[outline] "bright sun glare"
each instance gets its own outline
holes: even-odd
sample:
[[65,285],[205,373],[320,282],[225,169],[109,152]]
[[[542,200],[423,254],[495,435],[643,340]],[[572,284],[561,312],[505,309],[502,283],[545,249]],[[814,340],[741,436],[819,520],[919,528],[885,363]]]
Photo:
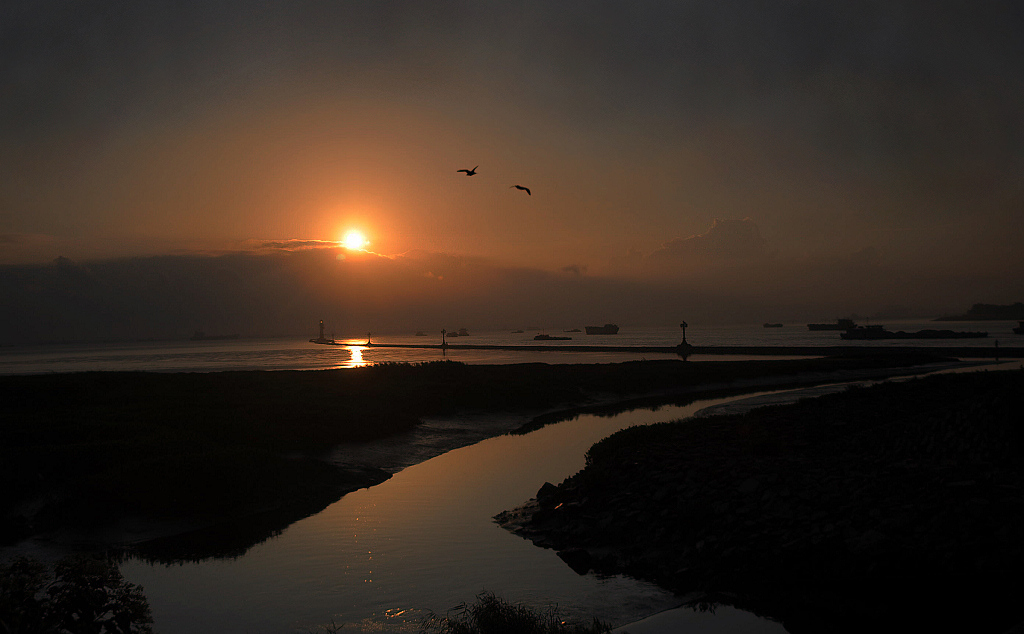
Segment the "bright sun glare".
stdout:
[[350,230],[345,235],[342,241],[342,245],[346,248],[352,250],[359,250],[364,248],[368,243],[363,233],[356,230]]

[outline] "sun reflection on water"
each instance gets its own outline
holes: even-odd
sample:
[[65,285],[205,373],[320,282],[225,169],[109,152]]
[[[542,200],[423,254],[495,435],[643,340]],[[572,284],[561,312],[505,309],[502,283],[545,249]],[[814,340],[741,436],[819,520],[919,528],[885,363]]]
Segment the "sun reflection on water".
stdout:
[[372,365],[373,362],[364,358],[363,354],[367,347],[365,340],[349,339],[341,342],[345,350],[347,350],[350,356],[348,362],[341,363],[341,367],[348,368],[362,367]]

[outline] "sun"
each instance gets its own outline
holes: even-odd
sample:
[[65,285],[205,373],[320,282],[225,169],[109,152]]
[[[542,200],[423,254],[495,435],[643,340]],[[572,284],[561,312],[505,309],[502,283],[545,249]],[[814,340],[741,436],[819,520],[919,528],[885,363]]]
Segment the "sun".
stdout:
[[345,234],[341,242],[344,247],[351,250],[361,250],[369,244],[363,233],[357,230],[348,230]]

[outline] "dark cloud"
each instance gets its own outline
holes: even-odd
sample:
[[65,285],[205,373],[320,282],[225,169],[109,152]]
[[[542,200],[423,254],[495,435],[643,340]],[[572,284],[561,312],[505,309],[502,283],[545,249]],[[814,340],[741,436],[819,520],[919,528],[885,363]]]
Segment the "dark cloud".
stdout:
[[724,263],[747,262],[765,257],[768,253],[767,244],[758,227],[749,217],[741,220],[715,219],[707,232],[683,238],[675,238],[667,242],[648,256],[648,262],[660,272],[684,275],[692,273],[694,269],[703,269]]
[[58,341],[92,341],[188,338],[196,329],[212,333],[238,333],[244,336],[299,336],[313,334],[315,325],[322,318],[339,337],[372,332],[410,332],[428,327],[521,328],[530,323],[564,328],[608,321],[638,324],[658,323],[651,306],[677,313],[695,314],[708,312],[694,304],[694,294],[666,293],[664,289],[636,283],[568,276],[534,269],[499,266],[482,259],[426,252],[388,258],[358,253],[339,261],[336,248],[310,250],[237,253],[217,256],[161,256],[76,263],[65,258],[50,264],[0,267],[0,344]]
[[298,87],[316,91],[320,82],[380,93],[396,80],[413,78],[434,59],[440,42],[455,43],[452,33],[463,23],[458,5],[408,2],[382,4],[347,1],[325,3],[309,0],[285,3],[214,0],[210,3],[193,0],[111,4],[100,0],[57,0],[48,3],[14,0],[0,8],[0,81],[6,88],[0,96],[0,113],[11,123],[1,131],[16,136],[40,133],[53,126],[100,132],[156,113],[175,120],[221,103],[249,99],[259,103],[280,98]]
[[[762,323],[768,314],[789,321],[827,319],[836,314],[868,314],[899,304],[906,315],[929,316],[967,306],[979,296],[1003,303],[1013,301],[988,279],[959,275],[935,280],[911,275],[887,265],[861,265],[870,249],[852,258],[807,261],[765,262],[708,276],[698,281],[627,281],[500,265],[485,259],[424,251],[388,258],[358,251],[339,260],[337,248],[240,252],[213,256],[158,256],[76,262],[63,257],[46,264],[0,266],[0,345],[46,342],[187,339],[196,330],[252,336],[312,336],[320,318],[340,337],[374,333],[406,333],[427,328],[511,329],[533,324],[562,328],[609,322],[634,325],[676,324],[683,317],[689,322]],[[893,280],[883,287],[876,282],[881,277]]]
[[393,2],[385,3],[303,1],[255,4],[230,0],[112,4],[96,0],[12,1],[0,13],[0,79],[4,79],[3,113],[17,122],[59,123],[80,120],[99,124],[171,103],[180,108],[195,100],[269,93],[297,84],[316,91],[334,75],[357,90],[383,96],[437,93],[438,86],[459,91],[479,79],[488,88],[544,105],[573,105],[560,116],[613,118],[636,123],[655,112],[714,118],[727,114],[749,119],[782,116],[784,109],[804,103],[788,122],[825,132],[833,123],[845,123],[850,142],[860,136],[864,123],[885,117],[892,149],[927,131],[932,112],[954,94],[962,121],[976,118],[970,107],[1003,100],[1002,123],[1013,123],[1009,99],[1019,98],[1024,81],[1024,46],[1018,36],[1024,19],[1017,2],[945,3],[855,1],[842,3],[729,1],[725,2],[566,3],[532,2],[505,4]]
[[315,240],[289,239],[287,240],[259,240],[249,241],[245,246],[257,251],[270,250],[277,250],[286,251],[329,248],[333,247],[337,248],[341,247],[337,241]]
[[851,265],[863,267],[867,268],[880,266],[881,260],[881,254],[877,248],[873,246],[868,246],[851,254],[849,258]]

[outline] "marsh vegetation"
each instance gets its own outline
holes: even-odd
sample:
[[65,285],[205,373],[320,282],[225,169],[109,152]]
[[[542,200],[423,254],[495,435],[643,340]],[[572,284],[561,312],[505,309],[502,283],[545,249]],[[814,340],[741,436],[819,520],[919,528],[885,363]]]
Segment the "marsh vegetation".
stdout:
[[21,634],[151,634],[153,621],[147,600],[141,588],[124,580],[115,561],[82,556],[71,556],[58,561],[51,567],[35,559],[20,557],[8,562],[0,562],[0,631]]
[[486,592],[479,595],[474,603],[457,606],[443,616],[431,614],[423,621],[421,634],[604,634],[611,631],[610,626],[596,619],[589,623],[566,621],[559,613],[557,606],[539,610],[520,603],[513,603]]

